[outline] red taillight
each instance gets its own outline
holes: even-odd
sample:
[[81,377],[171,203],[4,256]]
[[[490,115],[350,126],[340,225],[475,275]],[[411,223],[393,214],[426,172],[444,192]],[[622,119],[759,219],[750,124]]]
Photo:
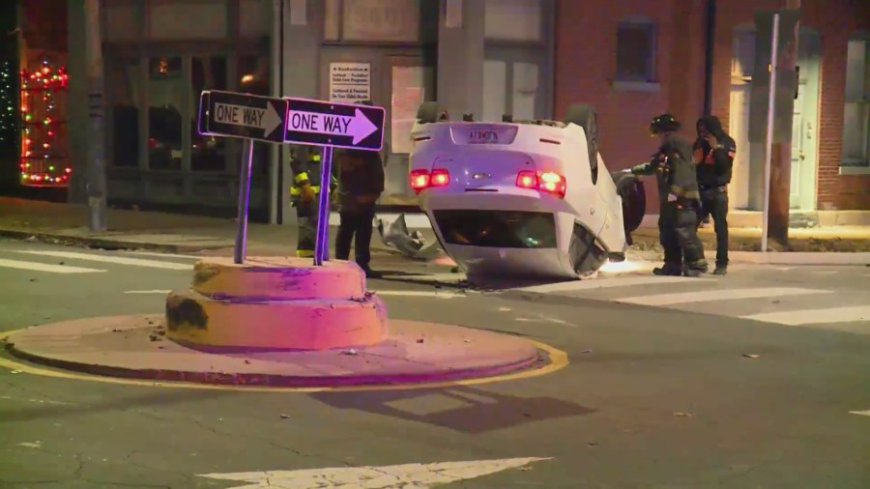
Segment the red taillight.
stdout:
[[517,187],[530,189],[534,189],[538,187],[538,180],[537,173],[530,171],[522,171],[518,173],[516,183]]
[[428,187],[430,183],[430,175],[428,170],[423,169],[421,170],[415,170],[410,173],[410,185],[413,190],[418,193]]
[[450,181],[450,175],[448,170],[444,169],[435,169],[430,172],[424,169],[418,169],[420,170],[415,170],[410,173],[410,184],[412,189],[418,194],[424,190],[431,187],[443,187],[448,185]]
[[530,171],[520,171],[517,176],[516,186],[520,188],[533,189],[543,192],[549,193],[563,199],[567,189],[566,179],[560,174],[553,172],[548,172],[538,173]]
[[435,187],[439,187],[448,186],[450,179],[450,175],[448,170],[444,169],[436,169],[431,172],[430,177],[430,186]]

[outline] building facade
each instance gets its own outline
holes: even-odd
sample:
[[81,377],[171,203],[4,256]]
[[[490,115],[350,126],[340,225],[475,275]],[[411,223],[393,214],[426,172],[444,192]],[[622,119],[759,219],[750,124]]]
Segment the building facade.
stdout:
[[[239,140],[200,137],[195,130],[197,98],[203,89],[224,89],[276,96],[292,96],[347,101],[369,100],[388,109],[384,156],[387,187],[381,206],[415,205],[407,180],[409,133],[419,103],[437,99],[455,119],[472,112],[476,120],[500,120],[504,113],[520,118],[560,118],[573,103],[592,103],[599,113],[601,151],[610,170],[626,168],[648,158],[654,147],[647,130],[650,117],[665,110],[677,114],[692,132],[693,123],[709,106],[737,141],[738,151],[730,194],[734,209],[761,210],[764,145],[748,142],[748,124],[756,45],[754,13],[784,7],[785,0],[290,0],[99,0],[98,30],[101,34],[109,203],[228,216],[235,214],[241,153]],[[800,27],[800,83],[794,117],[791,199],[794,210],[870,209],[870,11],[861,0],[804,0]],[[67,109],[72,200],[83,202],[88,120],[85,39],[91,30],[85,8],[92,0],[67,0],[65,13],[69,86]],[[250,208],[255,221],[294,223],[289,201],[291,147],[257,143]],[[52,11],[55,22],[63,10],[38,7],[50,0],[19,2],[22,20],[34,17],[26,12]],[[27,36],[39,38],[42,21],[35,20],[23,29]],[[648,192],[649,205],[655,208],[655,192]]]
[[[142,206],[232,216],[236,205],[241,144],[236,140],[201,137],[195,132],[197,98],[203,89],[221,89],[277,96],[292,96],[353,102],[369,99],[387,109],[384,156],[387,181],[382,205],[414,204],[407,180],[411,125],[421,102],[437,99],[458,117],[465,112],[498,120],[507,111],[520,117],[541,118],[552,117],[554,7],[552,0],[490,0],[472,1],[414,0],[102,0],[100,16],[104,62],[109,201]],[[250,203],[254,219],[279,223],[295,221],[289,206],[290,173],[288,164],[291,147],[257,143]],[[86,32],[82,1],[70,1],[70,43],[81,46]],[[84,124],[70,128],[73,141],[85,141]],[[84,53],[72,54],[71,64],[84,66]],[[71,66],[71,90],[76,91],[76,70]]]
[[[692,135],[695,120],[702,114],[706,101],[737,142],[738,150],[729,195],[732,208],[759,211],[763,207],[764,145],[749,142],[750,93],[756,62],[755,13],[786,7],[785,0],[666,0],[651,2],[643,0],[599,1],[558,1],[556,33],[556,115],[560,117],[571,103],[592,101],[599,111],[601,150],[610,168],[624,168],[646,159],[655,145],[648,135],[648,121],[653,114],[669,111],[680,117]],[[799,87],[794,110],[790,201],[793,211],[870,210],[870,57],[870,8],[861,0],[803,0],[801,12],[798,61]],[[713,35],[708,49],[708,9],[712,3],[715,8],[711,21]],[[653,192],[648,192],[649,204],[655,205]],[[709,58],[712,70],[705,69]],[[704,93],[708,82],[712,90]]]

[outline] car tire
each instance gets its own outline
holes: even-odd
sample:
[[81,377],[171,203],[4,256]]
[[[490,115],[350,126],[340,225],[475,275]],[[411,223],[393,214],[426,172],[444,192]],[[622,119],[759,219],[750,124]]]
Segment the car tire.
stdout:
[[419,106],[417,113],[417,118],[418,122],[425,124],[438,122],[444,112],[442,108],[438,102],[431,101],[429,102],[425,102]]
[[627,243],[631,245],[631,233],[635,231],[641,224],[645,215],[646,207],[646,201],[645,188],[642,181],[635,175],[629,173],[619,172],[614,172],[612,176],[616,187],[617,193],[622,199],[623,220]]
[[593,185],[597,183],[598,173],[598,139],[597,116],[595,110],[591,105],[583,104],[578,104],[570,107],[565,120],[566,123],[573,123],[583,128],[586,136],[589,162],[591,170],[591,176]]

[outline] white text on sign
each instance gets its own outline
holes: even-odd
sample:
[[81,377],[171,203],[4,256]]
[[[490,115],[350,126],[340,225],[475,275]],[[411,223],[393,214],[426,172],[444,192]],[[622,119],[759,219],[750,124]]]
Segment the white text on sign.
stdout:
[[349,116],[290,110],[288,117],[288,130],[298,132],[340,136],[348,136],[353,138],[353,144],[357,144],[378,130],[377,126],[371,122],[361,110],[355,109],[355,116]]

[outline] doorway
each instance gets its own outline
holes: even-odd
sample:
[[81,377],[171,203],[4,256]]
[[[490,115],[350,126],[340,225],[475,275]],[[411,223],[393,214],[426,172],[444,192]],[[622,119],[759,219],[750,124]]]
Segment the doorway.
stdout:
[[367,98],[375,104],[386,108],[386,121],[384,133],[384,146],[381,153],[385,166],[385,189],[381,203],[386,205],[401,204],[414,197],[408,182],[410,143],[410,135],[419,105],[424,101],[435,100],[435,69],[433,64],[427,62],[420,49],[408,48],[388,48],[353,46],[327,46],[322,51],[320,74],[320,98],[345,103],[357,103]]
[[816,210],[816,200],[818,149],[818,122],[820,64],[821,56],[821,37],[816,31],[801,29],[798,47],[799,84],[797,97],[794,102],[792,135],[790,199],[790,208],[797,210]]

